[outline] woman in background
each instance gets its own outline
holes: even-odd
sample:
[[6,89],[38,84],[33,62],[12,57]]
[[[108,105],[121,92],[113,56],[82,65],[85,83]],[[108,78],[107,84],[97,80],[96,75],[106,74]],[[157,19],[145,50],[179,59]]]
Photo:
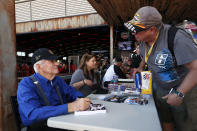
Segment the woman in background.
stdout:
[[90,94],[95,90],[100,90],[101,88],[101,83],[97,74],[95,71],[95,70],[97,67],[96,56],[88,54],[84,54],[81,59],[80,61],[79,68],[73,73],[70,84],[72,86],[79,90],[84,96],[86,96]]

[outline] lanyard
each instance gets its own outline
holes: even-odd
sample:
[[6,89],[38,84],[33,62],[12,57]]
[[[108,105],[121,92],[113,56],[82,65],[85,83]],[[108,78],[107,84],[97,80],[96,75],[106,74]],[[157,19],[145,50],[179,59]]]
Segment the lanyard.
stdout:
[[150,48],[147,54],[147,45],[145,43],[145,63],[147,63],[149,57],[152,51],[152,49],[155,43],[158,38],[159,34],[159,32],[158,32],[155,39]]

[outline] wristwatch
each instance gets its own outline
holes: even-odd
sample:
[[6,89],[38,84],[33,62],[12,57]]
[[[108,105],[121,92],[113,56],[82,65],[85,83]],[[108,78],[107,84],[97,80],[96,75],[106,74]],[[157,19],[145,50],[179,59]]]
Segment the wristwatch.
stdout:
[[175,89],[175,93],[176,93],[178,97],[183,98],[184,98],[184,93],[180,92],[176,90]]

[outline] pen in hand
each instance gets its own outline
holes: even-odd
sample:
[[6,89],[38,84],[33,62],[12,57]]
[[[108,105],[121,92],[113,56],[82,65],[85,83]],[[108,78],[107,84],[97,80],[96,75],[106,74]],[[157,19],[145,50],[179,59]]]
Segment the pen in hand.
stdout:
[[90,99],[82,96],[78,96],[77,101],[76,99],[77,107],[77,111],[81,111],[86,110],[89,108],[91,101]]
[[173,89],[172,87],[168,94],[172,94],[170,93],[174,90]]

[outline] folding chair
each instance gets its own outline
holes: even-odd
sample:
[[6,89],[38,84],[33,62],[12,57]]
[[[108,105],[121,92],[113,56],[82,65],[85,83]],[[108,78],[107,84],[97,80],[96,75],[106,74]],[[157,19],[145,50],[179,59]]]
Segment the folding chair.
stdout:
[[[13,113],[14,113],[15,120],[17,128],[17,131],[38,131],[38,130],[39,129],[39,130],[40,131],[40,129],[43,131],[54,131],[54,130],[57,131],[61,131],[59,130],[63,131],[61,129],[51,128],[46,126],[46,127],[43,126],[42,128],[38,128],[36,128],[40,125],[37,125],[36,124],[32,126],[24,126],[21,121],[20,115],[18,109],[18,107],[17,96],[10,96],[10,99]],[[40,124],[40,122],[38,123]],[[43,130],[42,129],[43,127]]]
[[[10,98],[12,110],[14,114],[16,124],[17,128],[17,131],[22,131],[20,130],[26,127],[22,124],[18,109],[18,107],[17,96],[10,96]],[[29,127],[27,127],[27,131],[30,131]]]

